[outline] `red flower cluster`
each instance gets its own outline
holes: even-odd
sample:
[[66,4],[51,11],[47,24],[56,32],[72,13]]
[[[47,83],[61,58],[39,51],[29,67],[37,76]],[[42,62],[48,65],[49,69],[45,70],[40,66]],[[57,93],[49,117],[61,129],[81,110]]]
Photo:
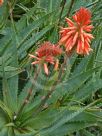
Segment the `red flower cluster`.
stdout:
[[57,56],[61,54],[62,53],[62,49],[58,47],[58,45],[51,44],[50,42],[46,42],[42,44],[41,47],[39,47],[36,51],[36,55],[38,56],[35,56],[31,54],[29,54],[30,57],[36,59],[36,61],[32,62],[33,65],[38,64],[43,64],[44,66],[44,70],[47,75],[48,75],[49,71],[48,70],[47,62],[48,63],[55,65],[55,69],[59,68],[58,67],[58,59],[54,58]]
[[91,14],[89,10],[85,8],[80,8],[80,10],[76,12],[76,13],[73,17],[74,22],[72,21],[68,18],[66,18],[67,24],[68,22],[68,27],[64,28],[62,28],[60,32],[61,36],[61,38],[59,42],[60,46],[62,43],[65,47],[67,52],[69,52],[74,48],[76,48],[76,52],[79,54],[89,54],[89,53],[92,49],[90,47],[90,43],[92,38],[93,38],[92,34],[89,33],[89,31],[90,33],[93,27],[94,26],[90,25],[91,21]]
[[[75,21],[72,21],[68,18],[66,18],[66,22],[68,23],[68,27],[64,28],[62,28],[60,32],[61,36],[60,40],[59,41],[59,45],[64,45],[67,52],[68,53],[69,53],[74,49],[76,49],[76,52],[79,54],[86,54],[88,55],[91,50],[92,50],[90,46],[91,39],[93,39],[93,35],[89,33],[92,31],[93,26],[91,24],[91,14],[89,10],[85,8],[79,8],[81,9],[74,14],[76,15],[73,15],[73,20]],[[43,64],[45,73],[48,75],[49,71],[48,68],[48,63],[55,65],[55,69],[59,68],[58,67],[59,62],[57,58],[56,60],[56,56],[61,55],[62,51],[62,49],[57,45],[52,44],[49,42],[44,42],[36,51],[36,56],[29,54],[30,57],[34,59],[37,59],[33,62],[32,63],[33,65],[38,64]]]
[[1,7],[4,1],[2,0],[0,0],[0,5]]

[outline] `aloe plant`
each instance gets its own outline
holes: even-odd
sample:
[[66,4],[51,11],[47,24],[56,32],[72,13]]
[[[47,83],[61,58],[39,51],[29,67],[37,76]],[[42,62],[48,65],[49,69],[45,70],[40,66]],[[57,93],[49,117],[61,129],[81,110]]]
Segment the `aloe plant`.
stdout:
[[[102,91],[101,93],[102,87],[102,67],[101,62],[102,64],[101,29],[102,31],[101,22],[102,18],[100,13],[101,13],[102,6],[101,1],[97,0],[95,1],[91,0],[87,1],[71,0],[69,1],[65,0],[45,0],[38,0],[34,1],[26,0],[18,1],[12,0],[14,1],[4,1],[3,5],[0,8],[0,76],[0,136],[68,136],[87,136],[93,136],[102,135]],[[45,75],[43,68],[37,72],[38,66],[31,66],[31,61],[28,54],[34,53],[37,49],[39,45],[45,41],[49,41],[55,45],[59,40],[59,34],[60,26],[67,26],[64,20],[65,17],[70,17],[82,6],[90,9],[92,13],[92,20],[94,27],[93,32],[94,38],[91,44],[93,50],[88,56],[84,56],[78,55],[74,52],[71,56],[66,58],[66,55],[62,53],[57,59],[59,59],[59,68],[57,71],[53,71],[53,66],[49,66],[49,75]],[[64,64],[64,57],[66,61]]]

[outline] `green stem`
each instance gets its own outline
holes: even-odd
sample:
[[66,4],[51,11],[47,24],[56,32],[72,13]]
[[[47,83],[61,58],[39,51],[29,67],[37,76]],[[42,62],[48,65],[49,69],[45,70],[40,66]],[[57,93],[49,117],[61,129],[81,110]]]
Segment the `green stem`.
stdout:
[[49,90],[47,94],[43,100],[41,102],[39,106],[36,110],[34,116],[33,114],[34,118],[36,115],[42,111],[43,107],[48,99],[49,99],[51,95],[54,91],[56,87],[56,86],[61,80],[61,78],[63,74],[63,69],[65,68],[67,59],[68,57],[69,56],[65,55],[63,65],[62,63],[61,67],[59,71],[59,74],[57,79],[53,85],[51,89],[52,90]]
[[[65,55],[63,64],[61,66],[57,80],[56,80],[51,89],[52,90],[49,90],[47,94],[43,100],[41,102],[39,106],[36,110],[34,116],[33,114],[34,117],[39,113],[41,112],[43,107],[48,99],[49,99],[50,95],[54,92],[55,89],[57,84],[61,81],[61,78],[63,74],[63,69],[65,68],[67,59],[67,57],[69,56]],[[67,18],[69,15],[71,10],[74,3],[74,0],[71,0],[71,3],[67,14]],[[66,0],[65,2],[64,0],[64,2],[60,16],[61,16],[62,13],[65,5]]]
[[[71,0],[70,6],[67,13],[66,17],[69,17],[71,10],[73,6],[75,0]],[[65,24],[64,25],[65,27]]]
[[62,15],[66,2],[66,0],[62,0],[60,7],[61,7],[61,10],[58,23],[58,26],[60,26],[61,19]]
[[70,6],[66,16],[67,16],[68,18],[70,13],[75,0],[71,0]]
[[[28,91],[28,95],[27,96],[24,100],[17,114],[18,117],[22,112],[24,108],[29,102],[32,95],[33,89],[35,85],[35,83],[34,81],[32,85],[31,87]],[[38,74],[39,76],[41,66],[39,65],[37,72],[35,73],[34,80],[35,81],[37,80]]]

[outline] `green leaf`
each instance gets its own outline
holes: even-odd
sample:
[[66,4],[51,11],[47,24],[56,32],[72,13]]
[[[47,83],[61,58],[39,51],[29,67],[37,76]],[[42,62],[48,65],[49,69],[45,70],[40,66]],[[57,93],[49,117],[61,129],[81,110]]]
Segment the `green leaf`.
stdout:
[[80,88],[74,95],[72,99],[75,100],[80,100],[81,101],[85,99],[89,96],[90,96],[96,92],[98,90],[102,88],[102,80],[100,79],[96,79],[96,81],[90,80],[92,81],[89,81],[85,86],[84,84],[83,88]]
[[[24,43],[20,48],[18,54],[19,52],[20,58],[21,59],[25,57],[25,55],[27,55],[27,51],[28,49],[32,47],[32,45],[34,45],[38,40],[44,36],[44,34],[45,34],[50,30],[51,30],[52,27],[53,29],[53,25],[50,25],[46,27],[36,34],[32,36],[29,40],[26,40],[28,41]],[[25,54],[25,53],[26,53],[26,54]]]
[[66,81],[65,81],[61,83],[57,86],[55,91],[53,93],[51,98],[51,102],[52,100],[53,102],[59,99],[60,98],[61,98],[65,95],[69,96],[67,95],[72,94],[76,92],[79,87],[80,87],[92,76],[93,72],[94,72],[100,69],[102,67],[100,66],[95,68],[94,68],[81,73],[71,77]]
[[78,111],[74,112],[73,113],[69,115],[65,114],[67,111],[65,111],[63,115],[62,116],[62,117],[59,116],[57,120],[49,127],[43,130],[42,129],[42,134],[45,135],[49,133],[51,133],[55,130],[63,125],[77,116],[81,113],[85,111],[87,109],[98,101],[102,100],[100,99],[101,100],[97,100],[90,104],[84,107],[79,109]]
[[45,136],[60,136],[71,135],[71,133],[75,132],[84,128],[88,127],[93,126],[93,123],[89,123],[85,122],[87,123],[83,122],[69,122],[71,123],[67,123],[53,131],[53,132],[47,134],[43,134],[42,132],[38,135]]

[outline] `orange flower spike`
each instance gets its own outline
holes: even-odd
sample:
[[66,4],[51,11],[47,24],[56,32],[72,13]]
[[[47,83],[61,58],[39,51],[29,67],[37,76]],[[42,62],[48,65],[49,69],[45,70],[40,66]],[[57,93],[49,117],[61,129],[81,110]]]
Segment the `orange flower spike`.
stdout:
[[43,64],[45,73],[46,73],[48,76],[49,72],[48,68],[47,63],[49,63],[53,65],[56,65],[56,58],[54,58],[62,53],[62,49],[58,46],[50,43],[51,42],[46,42],[42,44],[41,47],[39,47],[36,51],[36,55],[38,56],[35,56],[31,54],[29,54],[30,58],[35,59],[37,59],[31,63],[32,65],[39,64]]
[[2,5],[4,1],[5,0],[0,0],[0,6],[2,6]]
[[66,22],[68,23],[68,27],[64,28],[61,28],[60,35],[61,33],[61,38],[59,42],[60,46],[62,43],[65,47],[67,52],[70,52],[75,46],[76,48],[76,52],[79,54],[87,54],[87,56],[92,49],[90,48],[90,44],[89,44],[93,38],[94,38],[92,34],[88,33],[92,31],[93,27],[94,26],[90,25],[91,21],[91,14],[89,10],[85,8],[80,8],[79,11],[77,11],[73,17],[74,22],[73,20],[72,22],[69,18],[66,18]]

